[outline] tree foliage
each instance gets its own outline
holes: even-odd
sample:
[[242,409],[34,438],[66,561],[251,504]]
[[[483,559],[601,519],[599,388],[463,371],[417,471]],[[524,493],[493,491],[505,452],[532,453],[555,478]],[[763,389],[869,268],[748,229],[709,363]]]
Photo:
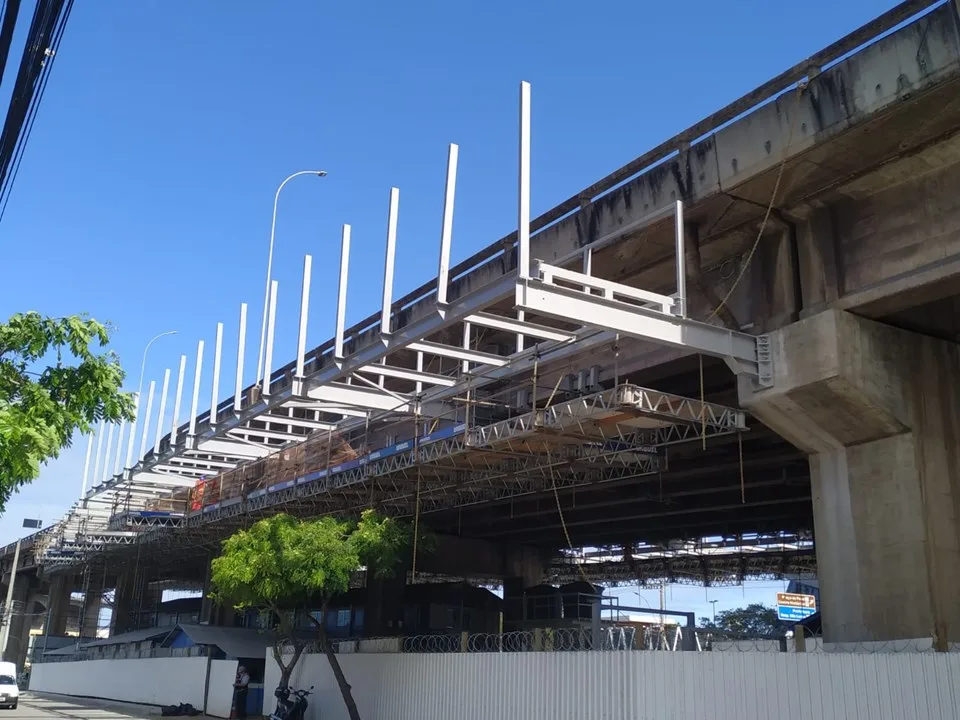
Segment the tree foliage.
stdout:
[[[211,578],[214,600],[241,609],[256,608],[269,610],[276,620],[277,640],[273,649],[274,657],[281,669],[281,686],[288,686],[290,676],[306,645],[306,640],[296,635],[294,625],[295,611],[308,609],[309,602],[318,599],[322,609],[319,621],[308,615],[314,623],[352,719],[360,718],[349,687],[335,655],[327,640],[323,621],[329,601],[336,595],[347,591],[352,573],[366,565],[369,572],[381,575],[393,574],[402,556],[410,547],[412,536],[408,525],[366,510],[358,522],[343,521],[328,517],[312,520],[300,520],[285,514],[279,514],[259,521],[248,529],[239,531],[223,542],[222,555],[212,561]],[[293,646],[293,658],[288,662],[284,662],[283,645]]]
[[722,611],[717,614],[715,621],[707,618],[701,618],[700,624],[703,629],[716,631],[732,638],[754,639],[763,638],[775,638],[783,635],[783,630],[779,623],[776,610],[759,603],[752,603],[745,607]]
[[110,422],[133,418],[133,395],[120,391],[125,374],[113,352],[97,353],[96,349],[105,347],[109,341],[109,329],[95,320],[82,316],[47,318],[35,312],[13,315],[6,323],[0,323],[0,513],[14,491],[37,478],[42,463],[57,457],[62,449],[69,446],[74,432],[88,433],[94,424],[103,420]]

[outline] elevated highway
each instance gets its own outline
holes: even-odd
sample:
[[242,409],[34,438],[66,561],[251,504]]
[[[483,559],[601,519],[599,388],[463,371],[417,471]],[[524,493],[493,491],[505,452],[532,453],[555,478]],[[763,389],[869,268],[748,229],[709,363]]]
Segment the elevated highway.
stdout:
[[[204,565],[222,537],[268,512],[345,514],[373,505],[396,515],[419,516],[440,534],[486,544],[460,564],[460,575],[538,581],[550,563],[510,558],[557,558],[572,546],[625,548],[616,562],[630,568],[633,547],[705,536],[816,530],[826,632],[838,638],[874,639],[960,633],[960,614],[950,582],[933,581],[960,568],[960,534],[953,511],[959,479],[949,451],[930,460],[916,448],[929,440],[949,448],[954,430],[947,419],[934,426],[903,397],[919,398],[943,418],[955,418],[956,408],[936,403],[955,387],[960,287],[960,37],[957,3],[907,2],[530,222],[528,85],[521,88],[519,230],[455,267],[449,267],[457,149],[451,145],[437,280],[395,301],[391,290],[396,224],[387,227],[386,278],[382,311],[350,329],[344,327],[350,227],[344,228],[337,335],[316,349],[306,350],[311,262],[304,261],[298,357],[274,371],[271,310],[264,363],[258,382],[244,388],[242,363],[226,400],[220,391],[224,325],[182,365],[144,398],[137,421],[143,441],[122,427],[90,444],[97,449],[89,491],[65,519],[36,537],[24,558],[50,574],[83,572],[87,587],[95,576],[129,572],[166,576]],[[927,354],[916,364],[928,384],[904,375],[903,360],[913,345]],[[199,387],[213,368],[212,411],[200,412]],[[937,475],[941,508],[927,507],[925,479]],[[903,539],[908,565],[887,553],[890,532]],[[846,449],[872,446],[884,468]],[[890,617],[905,592],[918,609]],[[242,358],[247,337],[244,307],[236,349]],[[170,402],[173,426],[156,428]],[[897,473],[910,477],[914,492],[897,486]],[[910,592],[884,588],[880,575]],[[874,358],[879,345],[899,354]]]

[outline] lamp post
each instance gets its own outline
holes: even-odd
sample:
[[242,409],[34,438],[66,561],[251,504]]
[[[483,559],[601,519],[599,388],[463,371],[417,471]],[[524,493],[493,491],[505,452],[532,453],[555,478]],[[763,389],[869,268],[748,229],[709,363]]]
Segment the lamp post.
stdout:
[[716,603],[719,601],[715,599],[710,601],[709,601],[712,606],[712,619],[715,624],[716,618]]
[[[10,572],[10,578],[4,605],[2,630],[0,630],[0,658],[5,658],[9,636],[9,630],[12,619],[12,610],[14,590],[16,575],[18,569],[21,544],[23,537],[18,538],[15,546],[15,550]],[[22,528],[39,529],[41,526],[41,521],[37,519],[23,519]]]
[[139,413],[140,406],[139,406],[144,378],[146,361],[149,349],[155,341],[165,336],[177,334],[177,330],[171,330],[159,334],[152,338],[146,345],[143,352],[140,376],[139,379],[137,393],[135,397],[135,416],[131,426],[130,435],[128,441],[126,464],[128,467],[132,465],[133,451],[135,444],[135,439],[137,428],[137,416]]
[[321,178],[327,175],[326,170],[304,170],[293,173],[283,180],[276,191],[274,203],[268,252],[268,257],[262,318],[260,343],[258,357],[257,379],[255,384],[259,386],[262,378],[267,319],[268,307],[272,274],[272,265],[275,237],[275,232],[279,194],[289,181],[302,175],[314,175]]

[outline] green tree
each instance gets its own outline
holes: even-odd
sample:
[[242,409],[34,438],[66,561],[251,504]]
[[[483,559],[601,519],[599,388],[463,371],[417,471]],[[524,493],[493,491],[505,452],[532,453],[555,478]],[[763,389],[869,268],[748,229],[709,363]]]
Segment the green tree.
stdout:
[[98,421],[116,422],[122,419],[133,420],[133,395],[120,391],[125,374],[113,352],[97,354],[96,349],[105,347],[109,341],[108,327],[83,315],[49,319],[35,312],[13,315],[6,323],[0,323],[0,514],[14,491],[38,478],[41,464],[58,456],[62,449],[69,446],[74,432],[89,433],[93,425]]
[[[333,671],[351,720],[360,720],[357,707],[334,650],[327,637],[324,620],[330,600],[336,595],[348,591],[351,575],[362,566],[379,575],[388,575],[394,572],[403,552],[409,547],[412,536],[408,525],[366,510],[356,524],[327,517],[307,521],[280,514],[259,521],[248,529],[239,531],[223,542],[222,555],[212,561],[211,576],[214,600],[241,609],[255,608],[268,611],[275,620],[276,640],[273,646],[273,656],[281,670],[280,687],[287,687],[291,675],[308,642],[295,633],[296,613],[309,610],[311,603],[319,601],[321,611],[318,619],[306,613],[318,631],[320,643]],[[284,663],[283,648],[287,645],[293,646],[293,657]]]
[[753,603],[745,607],[722,611],[717,614],[715,621],[705,617],[701,618],[700,625],[702,629],[716,631],[732,638],[754,639],[761,638],[775,638],[784,635],[783,630],[778,621],[776,610],[759,603]]

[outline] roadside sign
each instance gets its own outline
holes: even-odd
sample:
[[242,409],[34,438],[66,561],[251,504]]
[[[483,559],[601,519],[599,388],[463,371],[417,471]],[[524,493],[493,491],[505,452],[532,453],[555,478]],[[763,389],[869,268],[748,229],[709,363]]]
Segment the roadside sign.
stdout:
[[785,621],[799,622],[816,613],[816,600],[815,595],[791,593],[777,593],[777,611],[778,619]]

